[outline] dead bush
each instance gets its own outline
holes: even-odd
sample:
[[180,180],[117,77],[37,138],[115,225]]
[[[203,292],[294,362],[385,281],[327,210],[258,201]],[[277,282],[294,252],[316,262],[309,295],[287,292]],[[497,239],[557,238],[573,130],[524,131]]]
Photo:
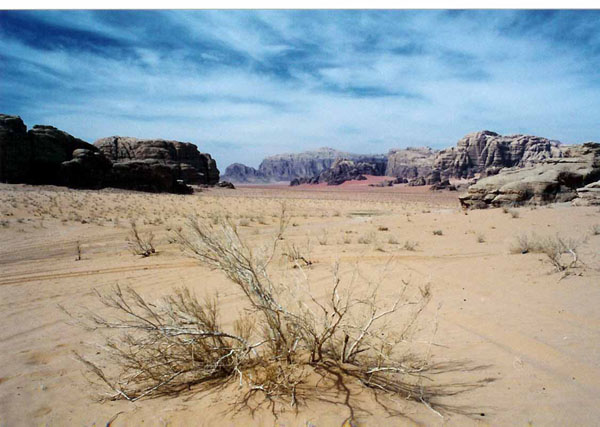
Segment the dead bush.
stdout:
[[[435,397],[448,396],[483,385],[488,379],[474,383],[459,383],[448,389],[423,384],[427,375],[451,368],[430,363],[429,356],[420,359],[411,357],[410,337],[419,316],[431,297],[428,286],[413,293],[407,282],[402,281],[394,298],[379,295],[380,280],[362,285],[355,282],[365,280],[356,271],[344,280],[338,264],[333,266],[331,287],[318,299],[310,288],[310,279],[300,270],[298,280],[281,282],[273,279],[267,268],[276,255],[286,220],[282,218],[279,232],[268,247],[260,249],[250,247],[230,221],[221,218],[218,225],[191,220],[188,229],[177,234],[184,249],[204,265],[221,270],[245,296],[249,310],[242,311],[232,327],[227,328],[219,322],[219,303],[215,296],[200,301],[187,290],[181,290],[155,304],[150,303],[132,289],[115,287],[111,294],[98,296],[112,314],[108,316],[91,313],[77,317],[91,328],[101,328],[124,332],[121,336],[109,338],[101,349],[115,374],[109,375],[96,363],[77,355],[93,374],[112,390],[110,397],[135,401],[145,396],[178,393],[194,385],[216,387],[230,383],[238,383],[238,402],[248,402],[250,398],[259,395],[269,402],[284,401],[295,407],[304,399],[314,397],[321,381],[339,384],[345,380],[356,381],[374,392],[421,402],[437,413],[449,407],[435,403]],[[322,378],[308,388],[311,372]]]
[[528,235],[524,234],[517,237],[516,241],[511,247],[511,252],[524,254],[529,253],[541,253],[546,255],[553,266],[559,271],[563,271],[577,266],[580,262],[577,251],[579,244],[576,240],[568,238],[564,238],[558,235],[542,237],[535,234]]
[[135,255],[139,255],[143,257],[147,257],[157,252],[156,251],[153,245],[154,236],[152,232],[142,234],[138,231],[137,226],[135,221],[131,221],[130,225],[131,227],[131,231],[130,235],[127,239],[131,252]]

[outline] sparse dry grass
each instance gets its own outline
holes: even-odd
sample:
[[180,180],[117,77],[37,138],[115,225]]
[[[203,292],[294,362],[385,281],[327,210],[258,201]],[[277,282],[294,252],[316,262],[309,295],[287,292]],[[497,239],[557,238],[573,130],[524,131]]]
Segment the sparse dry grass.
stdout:
[[523,254],[530,253],[541,253],[546,255],[551,263],[557,271],[564,271],[577,266],[580,262],[577,250],[579,242],[571,238],[564,238],[558,235],[542,237],[535,234],[528,235],[522,233],[516,240],[510,249],[511,253],[519,253]]

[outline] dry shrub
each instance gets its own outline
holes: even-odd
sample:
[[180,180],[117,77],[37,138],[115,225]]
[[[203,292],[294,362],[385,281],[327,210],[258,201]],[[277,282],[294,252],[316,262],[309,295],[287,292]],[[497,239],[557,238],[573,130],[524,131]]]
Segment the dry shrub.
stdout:
[[[99,297],[112,314],[109,318],[93,312],[79,317],[88,327],[122,331],[123,335],[108,340],[101,348],[106,354],[110,367],[119,372],[109,375],[95,363],[81,356],[77,356],[94,374],[112,390],[110,398],[123,398],[134,401],[143,397],[182,392],[192,385],[219,387],[229,384],[238,384],[237,402],[247,404],[255,396],[269,402],[284,401],[295,407],[304,399],[314,398],[326,383],[337,384],[342,393],[351,393],[343,381],[361,385],[376,393],[422,402],[437,413],[449,407],[434,402],[436,397],[453,395],[483,385],[488,379],[473,383],[457,383],[448,388],[424,385],[428,375],[461,368],[431,364],[428,357],[412,358],[409,339],[419,317],[431,296],[428,286],[413,293],[407,282],[402,281],[394,298],[379,296],[380,279],[374,283],[355,283],[366,280],[355,270],[350,278],[343,279],[338,263],[333,266],[331,287],[318,299],[311,291],[309,278],[300,270],[297,275],[302,280],[274,281],[267,269],[274,258],[287,221],[282,216],[279,232],[268,247],[258,250],[247,245],[231,222],[221,218],[218,225],[191,220],[188,230],[178,233],[180,242],[187,252],[205,265],[222,271],[243,294],[249,310],[243,310],[231,328],[225,328],[219,321],[219,304],[216,296],[200,301],[187,290],[181,290],[155,304],[150,304],[134,290],[116,287],[111,294]],[[308,379],[319,375],[322,379],[309,386]],[[345,404],[354,412],[347,397]]]
[[515,242],[511,247],[511,253],[519,253],[523,254],[530,253],[541,253],[546,255],[557,271],[563,271],[577,266],[580,261],[578,256],[577,249],[580,243],[573,239],[560,237],[559,235],[542,237],[535,234],[528,235],[524,234],[518,236]]
[[410,251],[415,251],[419,244],[418,242],[409,240],[407,240],[404,242],[403,249]]
[[147,257],[157,252],[153,245],[154,236],[152,232],[150,232],[143,234],[138,231],[137,226],[135,221],[131,221],[131,231],[130,235],[127,239],[131,252],[135,255],[139,255],[143,257]]

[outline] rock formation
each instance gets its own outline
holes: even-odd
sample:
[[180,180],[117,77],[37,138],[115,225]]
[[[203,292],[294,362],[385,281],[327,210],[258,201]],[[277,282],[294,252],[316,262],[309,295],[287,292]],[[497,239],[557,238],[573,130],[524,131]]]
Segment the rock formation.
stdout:
[[240,163],[233,163],[227,167],[221,179],[236,183],[251,183],[268,182],[269,180],[263,173],[252,167],[250,167]]
[[72,188],[103,188],[112,184],[113,178],[111,175],[113,166],[111,162],[100,152],[88,149],[75,149],[72,154],[72,159],[61,163],[61,183]]
[[331,167],[337,159],[347,159],[355,162],[370,163],[376,175],[384,175],[386,169],[387,161],[385,155],[364,155],[341,152],[330,148],[322,148],[315,151],[310,151],[293,154],[282,154],[268,157],[263,160],[259,167],[259,172],[264,176],[273,181],[290,181],[296,178],[310,178],[315,177]]
[[579,206],[595,206],[600,205],[600,180],[599,180],[577,189],[577,198],[573,200],[573,204]]
[[486,175],[497,173],[501,168],[512,167],[523,167],[530,166],[550,158],[558,158],[562,156],[559,142],[536,136],[522,135],[513,135],[503,136],[491,131],[481,131],[467,135],[457,142],[457,146],[440,151],[435,158],[433,167],[441,172],[441,179],[456,178],[471,178],[476,174],[482,173]]
[[411,147],[404,149],[396,149],[390,150],[387,156],[387,166],[385,176],[391,176],[408,180],[414,179],[420,176],[426,176],[430,174],[433,169],[434,159],[438,152],[426,147]]
[[586,143],[585,144],[566,147],[562,153],[562,157],[546,159],[535,165],[521,168],[504,169],[496,175],[484,178],[468,188],[468,192],[460,197],[460,201],[463,206],[469,208],[484,208],[490,206],[534,204],[544,204],[554,202],[567,202],[582,196],[582,194],[593,192],[594,186],[586,187],[600,179],[600,143]]
[[192,189],[185,182],[215,184],[219,178],[219,172],[213,159],[207,154],[198,153],[196,147],[191,144],[157,140],[147,145],[132,138],[122,145],[118,139],[105,144],[99,144],[101,149],[51,126],[36,125],[29,132],[20,117],[0,114],[0,181],[11,183],[44,184],[64,185],[74,188],[96,188],[111,187],[156,192],[190,193]]
[[340,158],[333,163],[331,167],[323,171],[318,175],[311,178],[306,177],[298,178],[294,178],[290,183],[291,186],[307,183],[313,184],[324,183],[328,185],[339,185],[350,180],[364,180],[367,178],[363,175],[378,175],[380,171],[374,163],[356,161]]
[[95,141],[94,145],[109,159],[115,164],[133,161],[140,161],[160,163],[173,169],[176,178],[190,184],[198,184],[215,185],[219,180],[219,173],[215,162],[209,154],[199,152],[194,144],[176,141],[158,140],[114,136]]
[[12,183],[45,184],[53,184],[58,185],[62,184],[61,164],[72,159],[74,150],[83,149],[93,152],[98,151],[94,146],[54,127],[37,125],[28,131],[20,117],[0,114],[0,181]]

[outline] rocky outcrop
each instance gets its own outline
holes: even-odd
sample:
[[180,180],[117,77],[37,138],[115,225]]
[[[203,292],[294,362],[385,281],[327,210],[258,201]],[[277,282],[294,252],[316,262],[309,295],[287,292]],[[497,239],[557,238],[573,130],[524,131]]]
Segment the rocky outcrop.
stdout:
[[339,159],[335,160],[331,167],[325,170],[318,175],[311,178],[303,177],[299,178],[295,178],[290,182],[290,186],[294,186],[307,183],[312,184],[325,183],[328,185],[339,185],[350,180],[366,180],[365,175],[378,175],[379,171],[374,163],[364,162],[357,162],[352,160],[339,158]]
[[252,167],[250,167],[240,163],[233,163],[227,167],[224,174],[220,179],[236,183],[253,183],[268,182],[269,180],[263,173]]
[[584,187],[577,189],[577,198],[573,200],[573,204],[577,206],[596,206],[600,205],[600,180],[589,184]]
[[229,189],[235,189],[235,185],[232,183],[228,181],[224,181],[222,180],[217,184],[216,185],[217,187]]
[[72,159],[61,163],[61,171],[60,172],[62,184],[72,188],[102,188],[112,183],[112,179],[111,174],[113,165],[101,152],[88,149],[75,149],[72,154]]
[[147,145],[134,143],[128,144],[113,144],[116,150],[108,153],[116,158],[115,164],[105,155],[105,151],[54,127],[36,125],[29,132],[20,117],[0,114],[0,181],[12,183],[43,184],[65,185],[74,188],[96,188],[111,187],[154,192],[190,193],[193,189],[184,182],[217,183],[219,178],[215,162],[208,154],[199,153],[195,147],[190,144],[165,141]]
[[319,176],[321,173],[331,168],[337,159],[342,159],[371,164],[376,175],[384,175],[387,164],[387,158],[383,155],[364,155],[341,152],[330,148],[322,148],[318,150],[292,154],[283,154],[267,157],[261,162],[258,172],[270,180],[275,181],[290,181],[296,178],[310,178]]
[[197,147],[193,144],[189,143],[159,139],[140,139],[128,137],[113,136],[95,141],[94,145],[109,159],[115,164],[124,162],[139,161],[159,163],[170,167],[178,179],[190,184],[198,184],[215,185],[219,180],[219,173],[214,160],[209,154],[199,152]]
[[385,175],[409,180],[414,179],[420,176],[426,176],[432,172],[435,157],[438,152],[426,147],[420,147],[416,148],[411,147],[404,149],[396,149],[390,150],[387,156],[387,165]]
[[496,175],[481,179],[476,183],[468,188],[468,192],[460,197],[461,204],[467,208],[484,208],[491,206],[534,204],[544,204],[554,202],[565,202],[573,200],[588,192],[582,188],[600,179],[600,143],[586,143],[582,145],[566,147],[563,152],[563,157],[547,159],[533,166],[518,168],[504,169]]
[[329,185],[339,185],[350,180],[362,180],[366,179],[363,175],[378,175],[377,167],[373,163],[361,162],[356,162],[352,160],[344,159],[337,159],[330,168],[324,171],[318,176],[317,183],[321,182],[325,182]]
[[177,169],[169,165],[152,160],[133,160],[114,163],[112,169],[108,186],[119,188],[155,193],[166,192],[180,194],[191,194],[194,190],[178,178]]
[[491,131],[481,131],[467,135],[457,142],[457,146],[440,151],[436,156],[434,162],[434,168],[440,171],[442,179],[455,178],[471,178],[478,174],[488,175],[498,172],[501,168],[512,167],[525,167],[534,165],[547,159],[563,157],[559,142],[536,136],[522,135],[513,135],[503,136]]
[[74,151],[80,149],[96,152],[96,148],[90,144],[54,127],[37,125],[28,131],[20,117],[0,114],[0,178],[1,182],[37,184],[52,184],[59,185],[63,184],[63,178],[61,174],[61,163],[72,160]]

